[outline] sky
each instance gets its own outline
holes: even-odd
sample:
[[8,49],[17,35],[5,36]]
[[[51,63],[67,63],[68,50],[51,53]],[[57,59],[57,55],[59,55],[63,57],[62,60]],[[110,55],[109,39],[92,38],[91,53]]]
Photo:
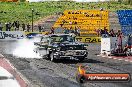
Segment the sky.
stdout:
[[[110,1],[108,0],[75,0],[73,1],[82,2],[92,2],[105,1]],[[51,1],[49,0],[27,0],[30,2],[34,2],[45,1]],[[60,1],[58,0],[50,0],[53,1]]]

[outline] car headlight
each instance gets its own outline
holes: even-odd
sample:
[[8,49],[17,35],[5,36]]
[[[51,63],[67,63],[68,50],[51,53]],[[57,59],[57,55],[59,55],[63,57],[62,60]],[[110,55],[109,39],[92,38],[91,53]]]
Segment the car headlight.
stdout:
[[55,55],[59,55],[59,52],[55,52],[54,56]]
[[80,51],[80,54],[83,55],[86,53],[84,51]]
[[65,51],[61,51],[61,55],[65,55]]

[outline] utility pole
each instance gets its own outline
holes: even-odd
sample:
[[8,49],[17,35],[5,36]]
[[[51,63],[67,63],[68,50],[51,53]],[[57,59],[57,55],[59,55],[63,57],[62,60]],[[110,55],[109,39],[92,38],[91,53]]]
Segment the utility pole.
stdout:
[[32,33],[33,31],[33,15],[34,9],[32,9]]

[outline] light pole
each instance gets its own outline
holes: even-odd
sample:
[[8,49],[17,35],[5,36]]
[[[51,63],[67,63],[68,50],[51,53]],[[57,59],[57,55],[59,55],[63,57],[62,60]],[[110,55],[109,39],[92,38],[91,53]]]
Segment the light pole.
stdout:
[[33,15],[34,9],[32,9],[32,33],[33,31]]

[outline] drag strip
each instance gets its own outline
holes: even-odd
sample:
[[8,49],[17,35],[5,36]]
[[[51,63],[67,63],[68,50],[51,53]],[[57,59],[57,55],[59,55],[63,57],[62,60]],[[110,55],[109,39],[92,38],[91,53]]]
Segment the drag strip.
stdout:
[[[46,58],[37,58],[33,57],[29,58],[14,56],[13,57],[12,53],[15,48],[16,50],[17,42],[0,42],[0,51],[15,67],[31,84],[32,86],[30,87],[109,87],[132,87],[132,82],[128,83],[96,83],[92,82],[92,83],[87,82],[87,83],[81,85],[75,81],[78,64],[80,64],[84,65],[88,67],[87,71],[90,73],[131,73],[132,75],[132,64],[127,62],[114,60],[106,58],[99,57],[95,55],[99,53],[99,44],[97,44],[89,45],[89,54],[88,59],[82,62],[66,60],[60,61],[56,63],[50,61],[45,59]],[[6,50],[3,50],[4,49]]]

